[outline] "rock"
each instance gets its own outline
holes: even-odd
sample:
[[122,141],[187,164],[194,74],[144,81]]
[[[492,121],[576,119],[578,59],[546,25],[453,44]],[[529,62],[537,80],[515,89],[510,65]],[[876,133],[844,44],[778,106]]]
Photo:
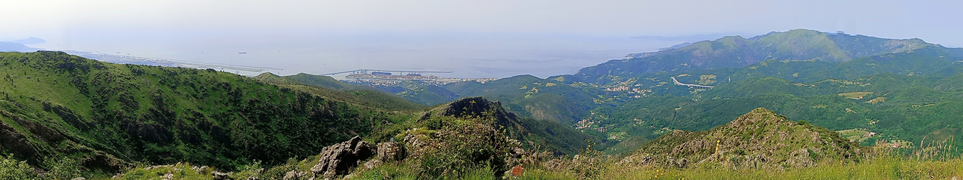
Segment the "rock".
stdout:
[[688,159],[684,158],[678,159],[680,160],[675,161],[674,165],[679,168],[685,168],[687,167],[689,163]]
[[420,157],[423,153],[423,149],[428,143],[420,139],[423,138],[427,135],[421,134],[415,134],[411,132],[417,131],[418,128],[407,130],[405,134],[408,134],[404,137],[403,141],[405,144],[405,150],[408,155],[412,157]]
[[349,170],[359,165],[364,160],[372,157],[374,153],[370,145],[366,142],[362,141],[360,137],[356,136],[347,141],[323,148],[318,164],[317,164],[311,168],[311,172],[316,176],[328,178],[345,175],[349,174]]
[[233,180],[233,178],[229,177],[230,173],[223,173],[215,171],[213,171],[212,174],[214,180]]
[[314,178],[308,175],[312,175],[308,172],[299,172],[295,170],[293,170],[288,172],[287,172],[283,178],[283,180],[294,180],[305,179]]
[[512,168],[511,173],[512,176],[520,176],[524,175],[524,168],[519,165]]
[[85,178],[81,177],[77,177],[72,179],[70,180],[85,180]]
[[193,166],[192,169],[199,174],[201,174],[209,168],[208,166],[203,166],[199,167]]
[[381,165],[384,162],[379,159],[374,159],[364,163],[364,165],[366,170],[369,170]]
[[166,175],[160,177],[165,180],[170,180],[174,179],[174,174],[168,173],[169,174],[164,174]]
[[378,159],[383,162],[388,162],[393,161],[400,160],[404,159],[406,155],[403,147],[399,143],[393,142],[383,142],[378,144],[377,145],[377,149]]
[[808,149],[803,148],[793,152],[790,154],[790,158],[786,161],[790,165],[794,167],[800,168],[807,167],[811,167],[815,166],[815,164],[814,160],[810,157],[810,153]]
[[295,170],[291,170],[293,171],[288,172],[283,179],[286,180],[291,180],[304,179],[313,178],[312,174],[309,172],[299,172]]

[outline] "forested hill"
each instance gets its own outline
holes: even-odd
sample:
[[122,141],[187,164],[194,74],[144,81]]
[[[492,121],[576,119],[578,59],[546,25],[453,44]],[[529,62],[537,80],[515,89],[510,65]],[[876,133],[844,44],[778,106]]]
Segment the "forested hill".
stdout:
[[403,117],[376,109],[317,95],[330,90],[305,87],[301,90],[269,84],[235,74],[206,70],[103,63],[60,52],[41,51],[33,53],[0,53],[0,108],[1,132],[0,149],[32,164],[44,168],[50,164],[45,163],[72,159],[88,169],[111,171],[134,162],[157,164],[175,163],[180,161],[217,166],[228,169],[257,160],[267,164],[276,164],[292,157],[303,157],[318,153],[325,146],[346,140],[354,135],[366,135],[383,124]]
[[419,110],[427,106],[420,105],[374,87],[348,84],[327,76],[313,75],[301,73],[296,75],[286,76],[280,76],[270,73],[264,73],[252,78],[263,82],[270,83],[288,88],[301,90],[314,93],[326,97],[348,102],[353,102],[354,104],[369,107],[373,107],[385,110],[396,111],[408,111]]
[[373,91],[387,95],[395,96],[414,103],[430,106],[446,103],[457,99],[459,95],[446,89],[437,86],[422,82],[414,81],[404,81],[391,85],[381,85],[367,84],[357,85],[345,83],[328,76],[301,73],[294,75],[284,76],[280,76],[269,73],[264,73],[253,78],[269,82],[289,84],[300,84],[343,91],[357,92],[362,91]]
[[595,66],[581,69],[574,75],[583,77],[587,81],[591,81],[609,76],[631,76],[649,72],[680,71],[700,69],[709,69],[745,66],[765,60],[811,60],[837,62],[850,60],[855,58],[892,53],[903,52],[931,45],[919,39],[887,39],[858,35],[828,33],[802,29],[798,29],[785,32],[775,32],[747,39],[739,36],[728,36],[712,41],[705,41],[697,42],[682,48],[660,51],[642,58],[614,60]]

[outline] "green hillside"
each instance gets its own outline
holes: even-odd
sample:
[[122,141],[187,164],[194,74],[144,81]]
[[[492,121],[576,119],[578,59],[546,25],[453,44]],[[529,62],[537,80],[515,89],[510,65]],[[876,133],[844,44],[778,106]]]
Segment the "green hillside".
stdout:
[[582,87],[565,84],[558,79],[542,79],[528,75],[521,75],[483,83],[473,82],[463,82],[447,84],[443,87],[457,93],[462,96],[480,96],[499,101],[505,102],[506,109],[526,117],[532,117],[538,119],[555,121],[565,124],[571,124],[579,120],[587,110],[597,106],[595,99],[603,93],[594,87]]
[[917,39],[898,40],[894,39],[884,39],[859,35],[833,34],[802,29],[798,29],[785,32],[775,32],[747,39],[733,36],[721,38],[717,40],[697,42],[683,48],[661,51],[642,58],[619,60],[614,60],[595,66],[581,69],[576,75],[589,82],[596,82],[605,84],[609,76],[635,76],[642,73],[724,68],[744,66],[766,60],[812,60],[834,62],[848,61],[855,58],[910,51],[929,45],[921,40]]
[[[394,92],[394,94],[413,102],[424,105],[434,105],[441,104],[456,100],[461,96],[456,93],[440,87],[422,82],[412,81],[405,81],[391,87],[400,88],[400,91]],[[390,87],[384,86],[374,86],[383,89]]]
[[[406,115],[388,112],[326,97],[300,90],[269,84],[234,74],[207,70],[112,64],[90,60],[60,52],[41,51],[34,53],[0,53],[1,84],[0,118],[4,135],[0,145],[4,151],[33,165],[45,168],[51,166],[41,162],[63,158],[75,160],[88,170],[115,171],[131,163],[140,162],[155,164],[190,162],[228,169],[257,160],[270,164],[280,163],[290,157],[311,155],[320,151],[324,146],[343,141],[355,135],[367,135],[384,124],[404,119]],[[313,89],[320,92],[331,90]]]
[[[959,89],[939,89],[935,87],[953,87],[947,83],[959,78],[960,74],[943,78],[899,75],[886,73],[861,77],[853,81],[831,79],[809,83],[794,83],[774,77],[753,78],[719,86],[703,93],[701,98],[696,99],[672,95],[645,97],[614,107],[604,107],[591,111],[595,114],[603,114],[607,116],[592,116],[589,121],[600,125],[596,125],[591,128],[606,127],[610,135],[625,132],[630,136],[642,136],[651,138],[667,131],[677,129],[696,131],[705,130],[725,123],[754,107],[762,107],[770,109],[791,119],[804,119],[816,125],[834,130],[861,129],[882,135],[861,142],[869,146],[875,139],[888,140],[907,140],[916,143],[926,137],[933,141],[933,135],[948,131],[954,132],[963,126],[959,120],[962,116],[958,112],[963,111],[963,95]],[[940,141],[950,139],[950,136],[941,135]],[[957,141],[953,146],[963,146]]]
[[394,85],[389,86],[385,85],[359,85],[342,82],[328,76],[314,75],[302,73],[288,76],[279,76],[269,73],[265,73],[255,77],[255,79],[259,79],[264,81],[285,84],[298,84],[318,87],[342,91],[373,91],[393,95],[418,104],[430,106],[449,102],[457,99],[459,95],[446,89],[437,86],[415,81],[404,81]]
[[497,124],[504,128],[506,136],[517,140],[523,142],[522,147],[529,148],[539,147],[543,150],[548,150],[561,155],[573,155],[577,154],[579,149],[585,148],[589,143],[586,141],[598,143],[597,148],[602,150],[610,144],[603,143],[601,138],[585,134],[554,121],[542,120],[519,117],[513,113],[505,110],[500,101],[490,101],[483,97],[471,97],[460,99],[434,108],[423,113],[421,120],[431,119],[440,116],[452,116],[458,118],[474,118],[478,117],[487,118],[493,118]]
[[[360,106],[377,108],[385,110],[402,111],[410,111],[419,110],[426,107],[409,101],[372,87],[347,84],[326,76],[320,76],[304,74],[300,74],[292,76],[279,76],[269,73],[264,73],[255,77],[255,79],[287,88],[299,90],[312,93],[321,96],[352,103]],[[305,79],[312,79],[316,81],[303,80]],[[299,78],[290,78],[292,77],[301,77]]]
[[963,49],[930,44],[918,39],[899,40],[794,29],[750,38],[731,36],[650,54],[636,59],[616,60],[583,69],[577,74],[544,78],[522,75],[482,83],[471,81],[436,85],[413,81],[384,85],[353,85],[325,76],[302,74],[282,76],[267,73],[251,78],[219,71],[104,63],[58,52],[0,53],[0,171],[0,179],[70,179],[75,177],[135,179],[211,179],[220,177],[274,179],[340,178],[349,179],[688,179],[735,178],[758,179],[840,179],[847,178],[892,179],[946,178],[962,176],[960,153],[963,142],[955,140],[963,128]]

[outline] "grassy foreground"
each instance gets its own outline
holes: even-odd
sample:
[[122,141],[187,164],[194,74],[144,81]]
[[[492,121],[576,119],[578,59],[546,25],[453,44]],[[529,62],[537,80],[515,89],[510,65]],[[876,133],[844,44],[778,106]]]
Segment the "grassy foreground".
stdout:
[[950,179],[954,177],[958,179],[963,177],[963,159],[958,158],[946,161],[926,160],[913,160],[894,157],[885,157],[853,164],[824,163],[817,167],[797,169],[730,169],[715,167],[700,167],[688,169],[667,169],[655,167],[622,167],[610,166],[607,171],[600,176],[601,179]]

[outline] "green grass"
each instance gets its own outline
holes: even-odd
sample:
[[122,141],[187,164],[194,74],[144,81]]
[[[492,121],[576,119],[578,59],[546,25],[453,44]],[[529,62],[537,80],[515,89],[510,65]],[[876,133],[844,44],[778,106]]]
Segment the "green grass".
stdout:
[[135,162],[162,164],[185,162],[208,165],[230,170],[258,160],[271,165],[279,164],[291,157],[313,155],[325,146],[346,140],[355,135],[366,136],[387,124],[407,119],[411,112],[423,106],[368,90],[345,92],[306,86],[272,84],[233,74],[209,70],[104,63],[58,52],[41,51],[33,53],[0,53],[0,122],[14,130],[11,142],[23,142],[14,152],[14,157],[44,169],[51,168],[43,161],[68,157],[83,163],[85,170],[100,172],[104,175]]
[[[141,166],[135,167],[123,173],[119,177],[119,179],[131,180],[138,179],[165,179],[165,177],[171,177],[174,179],[186,179],[190,180],[209,179],[213,179],[211,174],[216,169],[204,166],[199,167],[188,163],[178,163],[172,165],[150,166]],[[91,178],[94,179],[101,179],[99,178]]]

